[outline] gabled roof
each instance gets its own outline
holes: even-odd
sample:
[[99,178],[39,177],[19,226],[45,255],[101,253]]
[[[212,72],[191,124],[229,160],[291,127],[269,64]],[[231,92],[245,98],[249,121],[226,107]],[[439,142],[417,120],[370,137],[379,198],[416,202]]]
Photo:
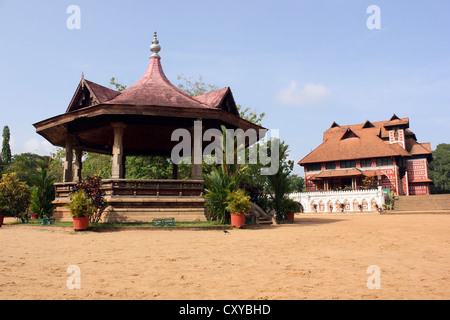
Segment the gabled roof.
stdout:
[[86,107],[99,104],[104,103],[113,98],[119,94],[119,92],[87,80],[82,75],[82,78],[66,111],[66,112],[70,112]]
[[432,152],[430,143],[419,143],[413,139],[407,139],[405,140],[406,144],[406,148],[411,155],[430,155]]
[[330,128],[331,128],[340,127],[338,126],[340,125],[335,122],[333,122]]
[[343,140],[351,138],[360,138],[354,131],[349,128],[347,128],[347,129],[340,139],[341,140]]
[[[409,118],[408,117],[404,118],[398,119],[373,122],[368,121],[368,120],[364,123],[350,125],[340,126],[333,122],[333,125],[329,129],[324,132],[323,137],[324,142],[329,135],[341,130],[345,130],[349,128],[354,131],[356,130],[363,129],[369,130],[372,129],[377,129],[381,138],[388,138],[389,136],[387,128],[389,128],[393,126],[397,126],[401,127],[405,129],[405,135],[415,136],[414,133],[407,129],[409,126]],[[391,119],[397,117],[395,114]]]
[[230,88],[227,87],[222,89],[199,95],[192,97],[196,100],[207,105],[217,108],[225,110],[236,115],[239,115],[239,113]]
[[375,127],[368,119],[364,124],[362,128],[370,128]]

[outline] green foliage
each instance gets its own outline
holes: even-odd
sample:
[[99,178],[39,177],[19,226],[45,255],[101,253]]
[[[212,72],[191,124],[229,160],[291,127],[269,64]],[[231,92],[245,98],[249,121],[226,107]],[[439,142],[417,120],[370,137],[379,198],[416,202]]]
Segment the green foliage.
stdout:
[[114,87],[115,87],[116,90],[119,91],[119,92],[124,90],[125,88],[126,90],[126,85],[123,85],[116,81],[115,77],[112,77],[110,80],[110,85]]
[[377,183],[377,179],[374,177],[365,177],[362,181],[362,189],[368,190],[369,189],[376,189],[378,184]]
[[89,200],[90,205],[92,208],[92,214],[90,217],[91,222],[96,223],[101,220],[101,215],[108,205],[108,202],[104,199],[105,193],[102,187],[102,180],[100,176],[88,176],[87,178],[82,180],[78,181],[73,190],[74,194],[75,193],[82,191],[86,194],[85,195]]
[[204,83],[202,78],[203,77],[199,76],[198,80],[194,80],[192,77],[188,77],[183,74],[177,76],[177,80],[181,80],[185,83],[181,83],[177,85],[177,87],[188,94],[192,96],[195,96],[207,93],[213,91],[220,89],[215,85],[208,84]]
[[84,152],[84,160],[82,164],[82,174],[83,180],[90,176],[99,176],[103,179],[110,179],[111,177],[112,159],[112,155],[108,155],[90,152]]
[[39,169],[39,163],[45,158],[33,153],[23,153],[21,154],[17,154],[13,155],[12,159],[8,165],[4,169],[4,173],[16,173],[18,179],[27,183],[28,186],[33,186],[32,178],[35,176]]
[[[204,175],[205,195],[205,204],[206,210],[211,219],[216,220],[222,223],[228,222],[230,218],[226,203],[228,194],[238,188],[240,182],[243,176],[243,173],[246,169],[246,167],[242,168],[236,163],[227,163],[225,153],[226,147],[227,133],[226,128],[222,125],[222,139],[223,163],[212,168],[210,172]],[[234,146],[236,146],[237,139],[235,138]],[[234,152],[235,156],[237,151],[235,148]]]
[[65,156],[65,150],[62,148],[57,147],[59,148],[56,148],[56,152],[50,154],[51,158],[49,169],[49,173],[55,180],[55,182],[62,182],[63,180],[63,160]]
[[231,191],[227,191],[226,204],[226,210],[231,213],[238,214],[247,214],[250,212],[251,206],[250,197],[246,194],[244,190],[240,189],[238,189]]
[[450,193],[450,144],[440,143],[432,153],[433,159],[430,164],[430,177],[434,182],[434,192],[441,193]]
[[0,211],[4,212],[4,215],[9,215],[15,217],[20,217],[22,214],[27,213],[28,208],[30,204],[31,190],[29,186],[24,182],[18,180],[16,173],[12,173],[8,174],[3,174],[0,183]]
[[[293,161],[287,159],[288,146],[283,142],[278,141],[279,151],[279,169],[275,174],[267,176],[267,193],[269,196],[271,208],[275,210],[278,221],[287,218],[286,205],[286,198],[287,194],[291,192],[291,184],[288,177],[293,169]],[[274,140],[270,143],[273,144]]]
[[50,157],[44,157],[44,159],[37,162],[39,168],[38,173],[34,175],[31,179],[32,184],[34,186],[31,199],[31,211],[37,214],[40,219],[45,217],[50,218],[53,214],[54,206],[53,201],[55,198],[55,191],[54,184],[55,180],[50,173],[49,170],[51,159]]
[[172,164],[170,160],[164,157],[156,156],[130,156],[126,158],[126,179],[172,179]]
[[305,182],[303,177],[291,173],[288,177],[289,182],[290,186],[290,191],[291,193],[298,192],[302,192],[302,191],[305,186]]
[[301,204],[298,202],[294,200],[289,198],[285,198],[284,201],[284,209],[286,213],[300,212]]
[[90,201],[84,190],[79,190],[79,191],[72,194],[71,197],[71,202],[69,202],[66,206],[69,210],[70,214],[75,218],[85,217],[89,217],[95,209],[91,206]]
[[262,120],[265,116],[265,114],[264,112],[259,114],[249,110],[251,109],[249,108],[243,108],[241,105],[237,104],[237,108],[239,112],[241,118],[245,119],[257,125],[261,125]]
[[3,131],[3,133],[2,138],[3,136],[2,147],[1,156],[3,164],[9,164],[11,161],[11,152],[9,143],[10,141],[10,131],[8,126],[4,126]]

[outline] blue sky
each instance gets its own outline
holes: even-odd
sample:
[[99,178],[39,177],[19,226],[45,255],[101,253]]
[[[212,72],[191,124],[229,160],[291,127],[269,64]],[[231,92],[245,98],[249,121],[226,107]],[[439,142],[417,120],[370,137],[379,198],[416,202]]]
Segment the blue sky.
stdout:
[[[266,112],[263,124],[267,128],[280,130],[280,136],[290,147],[290,157],[297,162],[322,142],[322,133],[335,121],[341,125],[389,119],[394,112],[400,117],[410,117],[410,128],[421,142],[430,142],[433,149],[440,143],[449,143],[450,103],[450,1],[367,1],[363,0],[307,1],[254,1],[248,0],[206,1],[0,1],[0,126],[9,125],[12,134],[11,145],[13,153],[31,152],[47,154],[52,148],[34,131],[33,123],[65,112],[83,71],[86,79],[107,86],[112,75],[128,87],[140,79],[147,67],[153,31],[157,31],[161,47],[162,64],[166,75],[174,84],[178,84],[177,75],[182,74],[196,78],[201,75],[205,82],[222,87],[230,86],[236,102],[257,112]],[[78,5],[81,11],[80,29],[69,30],[65,22],[70,15],[66,11],[69,5]],[[365,10],[372,4],[380,7],[381,29],[368,30],[366,20],[372,15]],[[297,164],[296,172],[303,172]]]

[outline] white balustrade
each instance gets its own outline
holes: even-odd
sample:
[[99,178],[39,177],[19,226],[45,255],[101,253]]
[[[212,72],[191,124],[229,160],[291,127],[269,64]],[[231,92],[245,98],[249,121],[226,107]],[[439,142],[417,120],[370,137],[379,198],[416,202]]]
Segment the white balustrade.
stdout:
[[382,190],[380,185],[378,189],[362,190],[323,191],[292,193],[288,197],[302,204],[304,214],[305,213],[322,213],[351,212],[355,213],[360,212],[377,212],[385,202],[385,194]]

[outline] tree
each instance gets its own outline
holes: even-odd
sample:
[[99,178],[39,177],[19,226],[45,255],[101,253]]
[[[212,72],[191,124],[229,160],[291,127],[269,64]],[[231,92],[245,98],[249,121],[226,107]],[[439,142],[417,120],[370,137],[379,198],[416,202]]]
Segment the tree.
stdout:
[[51,158],[49,169],[49,173],[54,177],[56,183],[57,182],[62,182],[63,180],[63,166],[64,168],[63,160],[65,156],[65,150],[62,148],[58,148],[57,147],[56,152],[50,154]]
[[10,141],[10,131],[8,126],[4,126],[3,131],[3,138],[1,155],[2,159],[4,165],[8,165],[11,161],[11,152],[9,143]]
[[123,85],[116,81],[116,80],[113,76],[110,80],[110,85],[116,88],[116,90],[120,92],[121,91],[122,91],[127,88],[126,85]]
[[21,154],[16,154],[12,156],[12,159],[8,165],[4,169],[4,173],[16,173],[18,179],[27,183],[28,186],[33,186],[32,177],[38,172],[39,168],[38,162],[43,160],[42,156],[32,153],[23,153]]
[[[292,160],[288,160],[287,157],[288,146],[283,142],[278,141],[279,151],[279,161],[278,170],[275,174],[271,175],[267,175],[267,193],[271,202],[271,207],[275,210],[278,220],[285,219],[287,216],[286,207],[288,203],[286,196],[292,191],[291,181],[290,183],[289,176],[293,168],[294,163]],[[270,145],[273,145],[274,140],[272,140]]]
[[434,182],[435,192],[440,193],[450,193],[450,144],[440,143],[432,153],[433,160],[430,163],[430,169],[429,173],[431,178]]
[[237,108],[239,112],[241,118],[245,119],[257,125],[261,125],[262,119],[264,118],[265,114],[264,112],[259,114],[256,113],[252,111],[247,107],[248,108],[243,108],[241,105],[237,104]]
[[[192,96],[196,96],[220,89],[217,85],[213,84],[206,84],[201,76],[198,77],[198,80],[193,79],[192,77],[188,77],[183,74],[177,76],[177,80],[181,80],[184,82],[177,85],[177,87]],[[258,125],[261,125],[261,122],[265,115],[265,113],[258,114],[252,111],[248,107],[244,109],[241,105],[237,104],[237,108],[241,117],[242,118],[247,120]]]
[[[218,221],[222,224],[230,220],[230,212],[227,211],[227,196],[238,188],[243,177],[243,172],[247,167],[242,167],[234,161],[231,163],[227,163],[227,158],[225,153],[228,132],[224,126],[222,126],[222,152],[224,152],[222,156],[223,162],[216,166],[212,166],[210,172],[204,174],[205,196],[205,207],[210,219]],[[234,158],[236,158],[237,150],[237,138],[234,136]]]
[[37,164],[39,168],[39,172],[35,176],[30,179],[34,187],[32,194],[31,201],[31,210],[38,215],[39,218],[47,217],[48,218],[53,215],[54,206],[53,201],[55,198],[55,191],[54,184],[55,180],[50,173],[50,167],[51,157],[44,157],[43,160],[39,160]]
[[82,164],[82,177],[86,179],[89,176],[99,176],[103,179],[111,179],[112,156],[111,155],[95,153],[91,152],[84,152],[84,157],[83,155],[84,160]]
[[24,214],[26,214],[30,204],[31,190],[29,186],[24,182],[19,181],[15,173],[11,173],[9,174],[3,174],[0,183],[0,210],[11,216],[21,218],[24,222]]
[[220,89],[216,85],[212,84],[208,84],[204,83],[202,78],[203,77],[199,76],[198,80],[194,80],[192,77],[188,77],[183,74],[177,76],[177,80],[183,80],[184,83],[181,83],[177,85],[177,87],[188,94],[192,96],[195,96],[207,93],[213,91]]
[[302,192],[305,186],[305,183],[304,178],[296,174],[290,174],[288,177],[289,182],[290,186],[290,191],[291,193],[298,192]]

